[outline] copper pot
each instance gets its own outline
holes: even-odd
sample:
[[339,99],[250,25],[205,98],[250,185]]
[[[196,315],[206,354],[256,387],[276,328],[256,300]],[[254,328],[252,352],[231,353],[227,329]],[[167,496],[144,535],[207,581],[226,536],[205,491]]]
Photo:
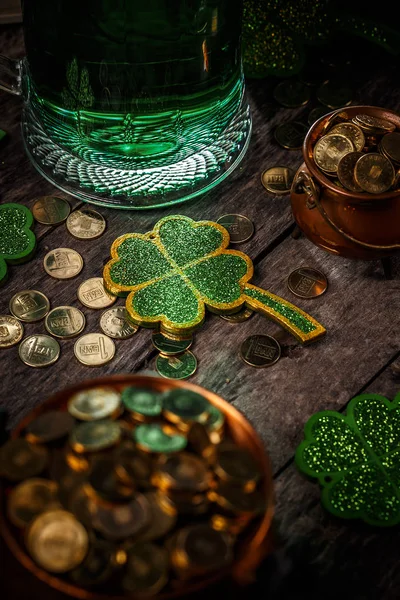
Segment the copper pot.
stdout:
[[[112,375],[85,381],[67,388],[56,394],[35,409],[12,431],[11,438],[18,438],[29,422],[48,410],[67,410],[67,402],[71,395],[79,391],[100,386],[112,387],[120,391],[128,385],[135,385],[139,387],[148,387],[162,392],[174,388],[184,388],[201,394],[224,413],[226,426],[236,443],[249,451],[257,461],[263,475],[263,486],[262,490],[265,495],[267,509],[264,515],[257,520],[241,543],[237,544],[234,562],[229,566],[193,583],[189,582],[175,591],[157,595],[158,600],[168,600],[180,597],[185,598],[194,593],[214,585],[223,580],[241,585],[245,585],[253,580],[256,569],[262,560],[272,550],[271,525],[273,513],[273,489],[271,465],[260,438],[244,415],[216,394],[201,387],[190,383],[143,375]],[[9,548],[23,566],[48,585],[68,595],[85,600],[126,600],[136,596],[118,595],[107,595],[101,592],[84,589],[63,578],[51,574],[39,567],[26,552],[22,531],[14,527],[6,518],[6,499],[9,491],[6,485],[0,488],[0,530]]]
[[400,251],[400,190],[390,191],[383,194],[354,193],[339,187],[318,169],[313,158],[313,148],[316,141],[323,133],[328,121],[337,113],[345,111],[350,119],[356,115],[362,113],[392,121],[400,130],[400,115],[382,108],[369,106],[352,106],[338,110],[323,117],[313,124],[307,134],[303,146],[303,163],[297,171],[291,190],[291,204],[294,217],[299,227],[314,244],[332,253],[355,259],[378,259],[390,256]]

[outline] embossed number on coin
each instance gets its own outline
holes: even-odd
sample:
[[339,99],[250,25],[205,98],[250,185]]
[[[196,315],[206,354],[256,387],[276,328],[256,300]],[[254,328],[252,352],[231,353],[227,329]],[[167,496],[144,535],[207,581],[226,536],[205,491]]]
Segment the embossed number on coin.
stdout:
[[19,342],[23,338],[24,329],[22,325],[15,317],[8,315],[0,315],[0,348],[7,348],[13,346]]
[[45,326],[48,332],[55,337],[64,338],[68,338],[73,337],[81,333],[85,326],[86,319],[82,312],[77,308],[70,306],[62,306],[52,309],[45,319]]
[[59,248],[49,252],[44,258],[44,268],[47,274],[57,279],[66,279],[74,277],[79,274],[83,267],[83,260],[80,254],[74,250],[69,248]]
[[116,339],[126,339],[131,337],[138,331],[138,326],[128,322],[126,309],[123,307],[115,307],[106,311],[101,315],[100,322],[100,327],[105,334]]
[[319,270],[306,267],[302,267],[295,270],[289,275],[287,283],[289,290],[298,297],[307,298],[313,298],[322,295],[326,290],[328,286],[328,282],[326,276]]
[[261,181],[266,190],[275,195],[284,195],[289,193],[290,191],[295,174],[294,170],[285,166],[274,166],[264,171],[261,176]]
[[361,157],[355,165],[354,174],[356,182],[360,185],[363,190],[372,194],[378,194],[386,192],[393,184],[395,180],[395,173],[394,168],[389,159],[382,155],[377,153],[368,153]]
[[113,357],[115,353],[115,346],[113,341],[109,337],[99,333],[90,333],[81,337],[75,342],[74,351],[76,358],[83,364],[90,366],[98,366],[108,363]]
[[22,361],[27,365],[33,367],[46,367],[56,362],[60,354],[60,347],[58,342],[53,338],[44,334],[34,334],[24,339],[19,346],[19,355]]
[[117,297],[111,294],[104,288],[103,280],[100,276],[99,277],[91,278],[85,281],[79,286],[77,294],[80,301],[83,305],[89,308],[98,309],[109,307],[117,301]]
[[247,338],[242,344],[240,350],[240,357],[248,364],[258,368],[270,366],[277,362],[279,360],[281,353],[281,349],[279,343],[273,337],[266,335],[254,335]]
[[228,214],[230,215],[225,215],[219,218],[217,222],[228,230],[230,237],[230,242],[234,244],[237,243],[242,243],[248,241],[252,236],[254,232],[254,226],[252,222],[246,217],[242,215],[234,214]]
[[50,304],[48,298],[41,292],[34,290],[24,290],[15,294],[11,299],[9,304],[10,312],[18,319],[25,322],[35,322],[41,320],[48,312],[50,308]]

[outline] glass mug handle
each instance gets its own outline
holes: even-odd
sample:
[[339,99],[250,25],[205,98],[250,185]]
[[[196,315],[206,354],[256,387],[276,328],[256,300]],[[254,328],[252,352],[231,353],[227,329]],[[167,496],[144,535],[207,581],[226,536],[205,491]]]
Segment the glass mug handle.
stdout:
[[21,95],[22,92],[21,87],[22,76],[21,71],[21,61],[16,59],[12,59],[0,54],[0,89],[4,90],[15,95]]

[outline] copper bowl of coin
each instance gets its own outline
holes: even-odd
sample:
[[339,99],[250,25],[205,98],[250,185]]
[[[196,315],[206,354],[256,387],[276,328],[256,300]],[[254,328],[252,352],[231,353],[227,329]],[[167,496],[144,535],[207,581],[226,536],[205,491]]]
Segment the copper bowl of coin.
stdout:
[[314,244],[332,253],[345,257],[370,260],[384,258],[400,251],[400,115],[390,110],[369,106],[351,106],[334,111],[316,121],[307,132],[303,147],[303,163],[296,173],[291,190],[291,202],[293,214],[299,227]]
[[34,410],[12,431],[10,438],[0,449],[1,503],[0,530],[9,548],[25,568],[50,586],[73,597],[96,600],[119,600],[138,597],[183,598],[217,584],[230,584],[236,591],[253,579],[256,568],[271,549],[270,527],[273,514],[273,488],[270,462],[260,439],[244,415],[216,394],[194,384],[143,375],[115,375],[85,381],[57,393]]

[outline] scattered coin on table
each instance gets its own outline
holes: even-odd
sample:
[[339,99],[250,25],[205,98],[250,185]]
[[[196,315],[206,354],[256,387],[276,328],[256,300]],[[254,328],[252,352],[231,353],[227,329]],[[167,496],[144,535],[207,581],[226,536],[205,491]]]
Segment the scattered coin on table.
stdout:
[[289,276],[287,282],[288,289],[294,294],[299,297],[308,299],[317,297],[323,294],[327,289],[328,285],[328,281],[325,275],[319,270],[307,267],[302,267],[293,271]]
[[19,343],[23,337],[24,331],[23,325],[13,316],[9,315],[0,315],[0,348],[8,348],[13,346]]
[[193,339],[179,340],[174,340],[169,338],[165,336],[159,332],[154,332],[152,335],[152,344],[159,352],[165,356],[171,356],[178,355],[183,353],[190,348],[193,342]]
[[249,240],[254,235],[254,224],[246,216],[235,214],[221,216],[216,222],[221,225],[226,229],[227,229],[230,236],[230,243],[235,244],[243,243]]
[[66,222],[66,227],[70,234],[79,239],[94,239],[100,237],[106,229],[106,222],[102,215],[93,209],[88,208],[84,208],[72,212],[69,216]]
[[283,123],[277,126],[274,132],[274,136],[277,142],[284,148],[291,150],[298,150],[302,148],[305,137],[308,131],[308,127],[304,124],[298,121],[292,121],[290,122]]
[[273,91],[273,95],[276,101],[285,107],[292,108],[303,106],[309,102],[311,95],[309,86],[302,82],[297,80],[292,80],[288,79],[282,81],[276,85]]
[[46,334],[35,334],[23,339],[18,348],[20,358],[27,366],[36,367],[36,368],[49,366],[55,363],[58,359],[60,355],[60,346],[56,339]]
[[68,410],[70,414],[77,419],[87,421],[93,421],[119,415],[121,406],[121,399],[120,394],[111,388],[105,387],[92,388],[78,392],[71,397],[68,402]]
[[248,337],[241,345],[240,350],[240,355],[244,362],[251,366],[259,368],[271,366],[277,362],[281,355],[281,347],[277,340],[271,336],[263,334],[259,334]]
[[235,313],[228,315],[222,315],[224,314],[219,315],[220,317],[221,318],[231,323],[235,324],[244,322],[251,318],[254,313],[254,311],[245,306],[241,308],[241,310]]
[[66,200],[58,197],[48,196],[44,196],[36,200],[32,208],[32,212],[35,219],[38,222],[45,225],[57,225],[65,221],[70,213],[71,209],[69,202]]
[[30,323],[38,321],[44,318],[50,310],[50,303],[47,297],[42,292],[34,290],[23,290],[23,291],[16,293],[11,299],[9,303],[9,308],[14,317],[22,321]]
[[95,277],[87,280],[80,284],[77,292],[78,298],[83,305],[89,308],[98,309],[106,308],[116,303],[117,297],[109,293],[104,286],[102,277]]
[[60,306],[52,309],[45,318],[45,329],[52,335],[59,338],[70,338],[80,334],[85,327],[86,321],[84,314],[77,308],[70,306]]
[[347,86],[333,80],[331,81],[326,81],[318,88],[316,93],[318,101],[329,108],[334,109],[350,105],[352,101],[353,95],[352,89]]
[[184,379],[189,377],[194,374],[197,368],[197,360],[191,351],[186,351],[178,356],[165,356],[161,354],[156,358],[156,368],[158,373],[165,378],[176,379]]
[[79,362],[85,365],[94,367],[106,364],[111,361],[115,354],[115,345],[112,339],[101,333],[89,333],[82,336],[75,342],[74,349],[74,353]]
[[275,195],[284,195],[290,193],[291,188],[295,175],[295,171],[289,167],[283,166],[275,166],[263,171],[261,177],[261,181],[265,189],[269,192]]
[[44,259],[44,268],[47,274],[57,279],[67,279],[72,278],[79,274],[83,267],[83,260],[80,254],[74,250],[69,248],[58,248],[47,253]]
[[128,322],[126,307],[115,307],[106,311],[101,315],[100,322],[100,327],[103,333],[114,339],[127,339],[133,336],[138,331],[139,327],[129,321]]

